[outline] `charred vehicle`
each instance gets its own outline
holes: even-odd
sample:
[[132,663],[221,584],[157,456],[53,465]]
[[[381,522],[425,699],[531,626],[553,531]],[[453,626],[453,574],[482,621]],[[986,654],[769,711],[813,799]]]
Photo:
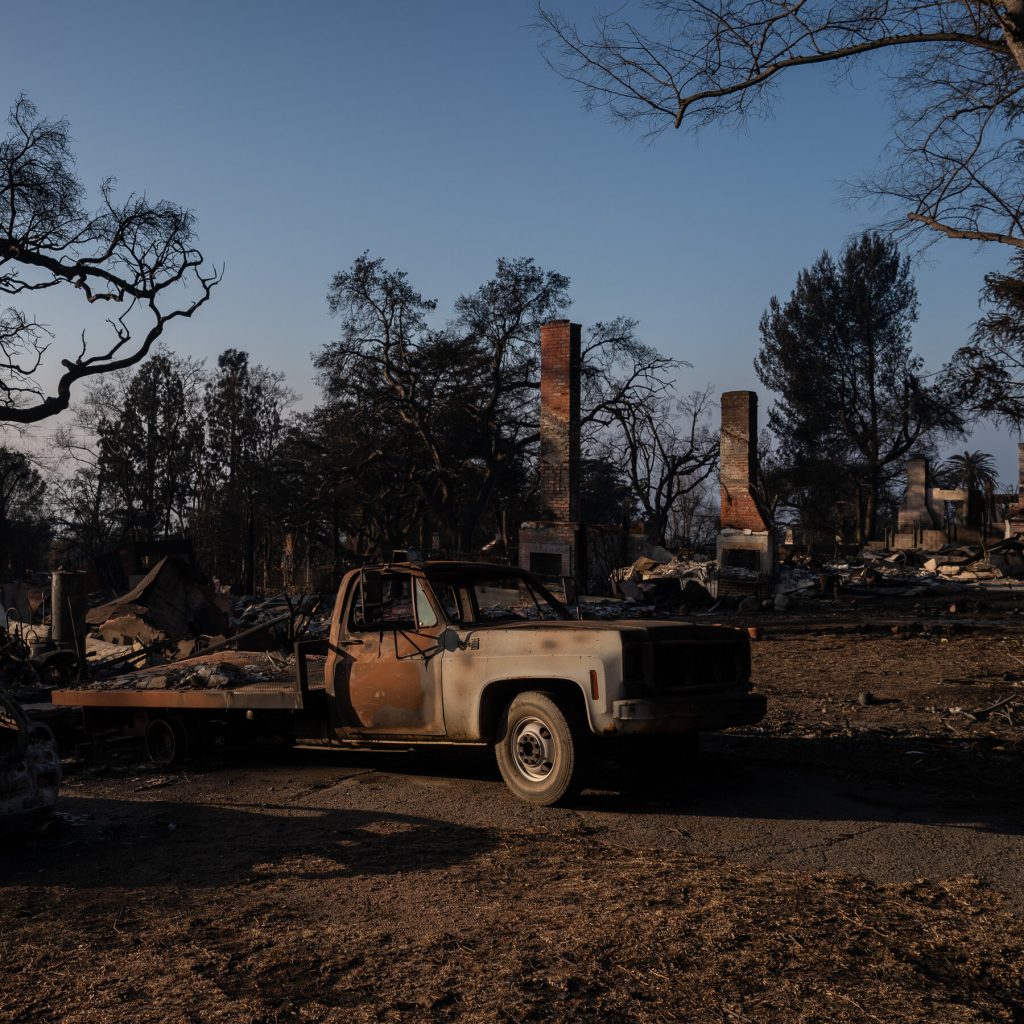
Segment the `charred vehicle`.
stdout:
[[83,705],[88,726],[103,711],[118,711],[146,736],[151,755],[166,762],[187,755],[211,723],[229,721],[285,730],[299,742],[332,745],[492,745],[503,779],[514,794],[529,802],[548,805],[572,796],[585,784],[588,755],[603,744],[627,744],[639,749],[693,750],[700,732],[756,722],[765,715],[765,696],[751,692],[749,638],[744,630],[676,621],[581,621],[531,574],[510,567],[456,562],[427,562],[371,566],[347,574],[337,594],[327,643],[297,645],[297,677],[286,686],[258,685],[213,691],[69,690],[54,693],[56,703]]
[[13,698],[0,691],[0,832],[14,832],[35,827],[45,823],[55,806],[61,777],[61,766],[53,734],[45,724],[32,720]]

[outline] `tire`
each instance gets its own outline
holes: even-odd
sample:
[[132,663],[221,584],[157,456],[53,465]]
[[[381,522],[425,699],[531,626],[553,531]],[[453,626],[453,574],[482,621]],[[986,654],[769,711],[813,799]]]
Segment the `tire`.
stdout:
[[68,652],[58,652],[46,658],[33,663],[42,684],[49,687],[59,687],[66,686],[74,680],[78,666],[76,656]]
[[188,737],[183,723],[178,718],[156,717],[151,720],[147,727],[145,737],[146,752],[153,763],[164,768],[178,766],[185,761],[188,755]]
[[552,696],[537,691],[518,694],[510,703],[501,717],[495,751],[497,763],[505,784],[515,796],[534,805],[549,806],[571,799],[579,793],[583,784],[586,731],[576,714],[558,704]]

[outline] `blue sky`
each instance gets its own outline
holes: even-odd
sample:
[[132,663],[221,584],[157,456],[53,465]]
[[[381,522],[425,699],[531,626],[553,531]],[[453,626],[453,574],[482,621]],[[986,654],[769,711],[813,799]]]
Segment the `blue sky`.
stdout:
[[[694,366],[679,381],[684,390],[710,383],[718,390],[759,387],[752,368],[760,315],[772,294],[788,295],[798,271],[880,217],[878,210],[844,205],[840,182],[872,171],[886,139],[888,113],[869,73],[835,89],[818,70],[784,85],[774,118],[742,133],[711,131],[698,140],[672,131],[652,143],[581,108],[578,96],[548,69],[537,49],[532,3],[521,0],[398,0],[274,3],[54,2],[7,6],[0,52],[0,99],[8,106],[25,90],[46,117],[70,120],[82,176],[91,186],[114,174],[122,189],[174,200],[195,210],[203,251],[227,271],[211,305],[166,336],[175,351],[211,359],[226,346],[247,348],[256,360],[283,372],[308,403],[316,398],[310,356],[335,334],[324,298],[331,275],[365,249],[408,271],[413,284],[444,308],[488,277],[498,256],[527,255],[572,277],[573,317],[585,324],[625,313],[639,318],[645,340]],[[1006,251],[947,240],[931,248],[915,270],[922,307],[915,345],[932,368],[939,365],[969,333],[984,272],[1006,266]],[[1016,437],[984,428],[970,444],[996,453],[1004,481],[1016,481]],[[55,302],[45,319],[75,336],[75,306]],[[596,8],[589,0],[552,0],[552,5],[581,20]]]

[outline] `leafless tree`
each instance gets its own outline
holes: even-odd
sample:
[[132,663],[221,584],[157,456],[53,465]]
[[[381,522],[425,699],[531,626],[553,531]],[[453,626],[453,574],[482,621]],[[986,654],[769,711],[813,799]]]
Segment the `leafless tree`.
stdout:
[[[342,320],[341,339],[324,350],[316,361],[329,403],[336,405],[361,394],[357,404],[382,410],[373,420],[377,432],[389,419],[398,429],[388,445],[392,452],[403,435],[420,468],[421,495],[462,552],[472,550],[482,518],[502,501],[502,486],[511,486],[524,457],[535,449],[539,438],[539,327],[568,307],[568,277],[541,269],[531,258],[499,259],[494,277],[454,303],[455,316],[442,329],[429,326],[437,304],[411,288],[405,273],[388,269],[383,260],[364,254],[348,270],[334,276],[329,295],[330,310]],[[583,431],[608,427],[625,408],[665,389],[667,372],[677,364],[636,339],[634,321],[624,316],[589,328],[582,349]]]
[[647,522],[648,540],[664,546],[669,542],[669,527],[673,520],[685,516],[684,503],[717,471],[719,449],[717,433],[707,423],[711,402],[710,389],[679,399],[666,395],[657,398],[647,394],[621,400],[613,412],[614,426],[609,436]]
[[0,422],[34,423],[69,408],[72,386],[81,379],[130,367],[143,359],[171,321],[190,317],[208,300],[221,274],[205,269],[203,256],[195,247],[192,213],[166,200],[154,203],[137,194],[117,202],[112,178],[102,183],[100,207],[92,213],[83,206],[85,190],[76,174],[67,122],[42,120],[33,104],[23,95],[15,102],[8,119],[11,132],[0,144],[0,294],[23,297],[52,288],[75,288],[87,303],[108,303],[112,311],[105,323],[111,334],[101,351],[89,353],[84,329],[76,343],[76,353],[60,360],[62,370],[50,395],[39,381],[44,358],[54,337],[50,329],[32,316],[12,306],[0,312]]
[[888,170],[877,180],[857,186],[856,191],[898,200],[913,230],[927,228],[941,235],[1024,247],[1024,181],[1018,125],[1024,109],[1024,0],[671,0],[646,0],[596,17],[585,31],[553,10],[538,8],[547,60],[557,72],[581,88],[587,108],[604,108],[613,118],[659,133],[669,128],[701,129],[714,124],[733,126],[770,112],[779,82],[802,68],[826,64],[841,78],[859,64],[875,57],[872,70],[888,78],[895,117]]

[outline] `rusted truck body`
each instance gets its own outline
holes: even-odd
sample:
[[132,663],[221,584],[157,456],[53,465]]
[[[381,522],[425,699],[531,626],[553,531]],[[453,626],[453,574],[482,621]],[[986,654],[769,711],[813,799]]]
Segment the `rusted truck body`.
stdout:
[[[757,722],[765,715],[765,696],[751,692],[749,638],[744,630],[680,621],[580,620],[528,572],[504,566],[454,561],[373,565],[347,574],[338,591],[326,645],[299,649],[296,681],[273,692],[237,690],[195,694],[222,714],[245,715],[247,722],[287,717],[287,729],[298,741],[338,745],[493,745],[501,774],[514,794],[533,803],[552,804],[569,798],[584,785],[589,756],[613,743],[647,751],[656,748],[667,758],[693,750],[700,732]],[[203,713],[191,694],[175,693],[173,706],[161,708],[161,693],[139,692],[149,719],[170,718],[168,729],[187,736],[186,715]],[[57,702],[104,706],[102,693],[80,700],[82,690],[56,693]],[[132,692],[113,695],[123,711],[134,706]]]

